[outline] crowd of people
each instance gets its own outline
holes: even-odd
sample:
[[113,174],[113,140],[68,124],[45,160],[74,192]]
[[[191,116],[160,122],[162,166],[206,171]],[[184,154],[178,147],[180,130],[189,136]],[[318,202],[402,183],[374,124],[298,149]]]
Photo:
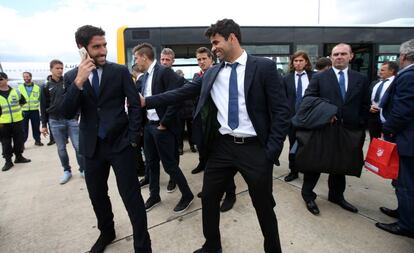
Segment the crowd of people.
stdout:
[[[78,28],[75,34],[77,48],[86,48],[88,56],[80,62],[79,66],[63,75],[63,63],[57,59],[50,62],[51,75],[43,88],[32,82],[30,72],[23,73],[24,81],[17,89],[8,86],[6,73],[0,73],[0,132],[5,164],[1,170],[6,171],[13,167],[12,154],[16,156],[14,163],[31,162],[22,155],[28,135],[28,122],[31,121],[35,145],[42,146],[40,134],[53,136],[48,145],[56,144],[63,171],[60,184],[66,183],[73,177],[66,148],[69,138],[75,151],[80,173],[84,177],[97,222],[101,234],[89,252],[102,252],[116,237],[107,182],[111,166],[114,171],[118,188],[132,224],[135,252],[151,252],[151,242],[147,227],[147,212],[160,204],[160,163],[170,178],[166,192],[181,191],[181,198],[173,210],[176,214],[188,210],[195,197],[179,164],[183,149],[184,129],[187,128],[190,151],[199,153],[199,162],[191,172],[194,174],[204,172],[202,190],[196,195],[201,198],[203,233],[206,241],[195,253],[221,253],[222,249],[219,226],[221,213],[231,210],[236,201],[234,175],[239,172],[245,181],[264,237],[263,247],[265,252],[282,252],[273,196],[273,168],[280,165],[279,159],[286,136],[289,141],[289,174],[283,179],[288,182],[295,180],[303,173],[302,197],[309,212],[316,216],[320,214],[314,190],[321,173],[328,173],[329,201],[355,214],[359,210],[345,199],[346,175],[360,176],[362,170],[365,133],[368,129],[371,138],[383,138],[398,145],[400,160],[399,176],[393,184],[396,190],[398,209],[380,208],[381,212],[397,219],[393,224],[377,223],[378,228],[394,234],[414,238],[414,148],[411,144],[414,140],[414,39],[401,44],[399,62],[383,62],[379,71],[379,79],[369,84],[367,77],[349,67],[353,55],[351,45],[340,43],[333,47],[330,57],[318,58],[315,72],[306,51],[297,51],[291,57],[288,74],[280,77],[274,61],[248,54],[242,47],[242,37],[239,25],[230,19],[222,19],[211,25],[204,34],[211,41],[212,49],[201,47],[194,53],[200,69],[191,80],[185,79],[182,71],[172,69],[175,58],[174,50],[163,48],[159,62],[155,58],[155,51],[150,43],[142,43],[133,48],[135,62],[131,74],[127,67],[106,61],[107,51],[105,33],[101,28],[88,25]],[[149,198],[144,201],[140,189],[149,186]],[[343,136],[347,135],[347,144],[342,145]]]

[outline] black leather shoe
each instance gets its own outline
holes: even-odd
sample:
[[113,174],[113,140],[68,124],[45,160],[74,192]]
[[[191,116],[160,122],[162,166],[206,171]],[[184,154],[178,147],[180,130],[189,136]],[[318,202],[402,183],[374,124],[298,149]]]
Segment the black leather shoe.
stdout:
[[317,215],[320,213],[319,209],[314,200],[311,200],[306,202],[305,201],[307,209],[312,213],[312,214]]
[[21,155],[17,156],[16,157],[14,163],[26,163],[31,162],[31,160],[26,158]]
[[40,141],[36,141],[35,144],[37,146],[42,146],[45,145],[41,142]]
[[235,196],[231,197],[227,197],[227,194],[221,205],[220,210],[222,212],[226,212],[230,210],[231,210],[234,205],[235,201],[236,203],[236,198]]
[[405,236],[412,238],[414,238],[414,232],[407,231],[402,229],[398,224],[399,223],[384,224],[386,223],[378,223],[374,224],[379,228],[390,233],[398,235]]
[[294,180],[298,178],[298,172],[290,172],[284,179],[285,182],[289,182]]
[[11,161],[6,161],[5,165],[2,167],[2,171],[7,171],[14,166],[13,162]]
[[173,210],[176,213],[181,213],[185,211],[186,211],[193,201],[194,197],[192,194],[191,197],[187,197],[187,198],[182,197],[178,203]]
[[196,168],[191,171],[192,174],[196,174],[199,173],[204,170],[204,167],[199,163]]
[[160,197],[149,197],[147,201],[145,203],[145,207],[146,211],[149,211],[156,206],[159,205],[159,204],[161,201]]
[[171,193],[175,191],[177,187],[176,186],[176,182],[170,178],[170,179],[167,186],[167,193]]
[[92,247],[90,251],[90,253],[103,253],[105,249],[115,238],[115,231],[110,231],[112,232],[101,233],[99,237],[95,243]]
[[384,207],[379,207],[380,211],[388,216],[395,218],[397,218],[398,220],[399,216],[398,209],[395,209],[395,210]]
[[215,251],[208,251],[202,248],[201,248],[197,250],[192,253],[222,253],[222,249],[221,248]]
[[48,142],[47,145],[48,146],[54,145],[55,143],[55,141],[52,141],[52,140]]
[[351,212],[356,213],[358,212],[358,209],[354,206],[348,202],[344,199],[340,200],[336,200],[328,199],[329,201],[338,205],[344,209]]

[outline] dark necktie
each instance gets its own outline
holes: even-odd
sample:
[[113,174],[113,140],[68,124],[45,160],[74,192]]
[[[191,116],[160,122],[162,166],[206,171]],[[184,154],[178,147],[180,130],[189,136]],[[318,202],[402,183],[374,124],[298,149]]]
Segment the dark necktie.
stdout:
[[374,99],[373,101],[378,104],[380,100],[380,96],[385,82],[389,80],[387,79],[386,79],[382,81],[378,87],[375,94]]
[[96,96],[98,97],[99,95],[99,78],[98,74],[97,69],[95,69],[91,72],[93,73],[92,82],[92,87]]
[[345,87],[345,79],[343,71],[339,71],[339,83],[341,94],[343,101],[345,100],[345,96],[346,92]]
[[298,77],[298,79],[296,91],[296,100],[295,107],[296,111],[297,111],[299,107],[302,100],[302,93],[303,89],[302,84],[302,77],[305,73],[304,72],[300,74],[296,74]]
[[149,75],[148,72],[146,72],[140,77],[141,85],[141,92],[142,96],[144,96],[145,98],[146,93],[145,95],[146,83]]
[[[99,97],[99,78],[98,74],[97,69],[95,69],[92,71],[93,75],[92,80],[92,85],[94,92],[97,97]],[[99,120],[98,133],[98,137],[102,139],[104,139],[106,136],[106,131],[103,123]]]
[[236,62],[232,64],[228,64],[226,65],[231,67],[231,72],[229,82],[229,94],[228,115],[228,126],[233,130],[237,128],[239,124],[238,113],[239,115],[238,104],[238,93],[237,74],[236,70],[238,63]]

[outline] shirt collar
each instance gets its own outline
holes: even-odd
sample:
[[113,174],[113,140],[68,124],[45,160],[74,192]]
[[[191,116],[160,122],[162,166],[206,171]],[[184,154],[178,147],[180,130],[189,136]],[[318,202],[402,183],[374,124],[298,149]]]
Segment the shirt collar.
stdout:
[[295,75],[299,75],[304,74],[306,75],[307,74],[306,71],[302,71],[302,72],[295,71]]
[[338,75],[339,75],[340,70],[341,71],[346,75],[348,71],[348,67],[342,70],[338,69],[334,67],[332,67],[332,68],[337,76]]
[[147,71],[148,74],[152,74],[152,73],[157,62],[157,60],[154,60],[149,67]]
[[383,80],[388,79],[389,82],[390,80],[390,84],[394,79],[395,77],[393,74],[393,76],[386,78]]
[[[236,59],[233,63],[237,63],[236,62],[240,65],[244,65],[245,67],[247,60],[247,54],[245,50],[243,50],[243,52],[240,56],[240,57]],[[227,66],[229,64],[233,64],[229,62],[226,62],[225,65]]]

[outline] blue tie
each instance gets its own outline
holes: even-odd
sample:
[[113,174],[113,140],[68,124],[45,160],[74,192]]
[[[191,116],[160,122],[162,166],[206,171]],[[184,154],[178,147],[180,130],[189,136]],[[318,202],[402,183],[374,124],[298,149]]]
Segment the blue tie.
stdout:
[[98,97],[99,95],[99,78],[98,74],[97,69],[95,69],[91,72],[93,73],[92,82],[92,87],[96,96]]
[[375,103],[379,103],[380,99],[380,96],[385,82],[389,80],[387,79],[386,79],[382,81],[378,87],[375,94],[373,102],[374,101]]
[[296,74],[298,77],[298,81],[296,91],[296,97],[295,110],[297,111],[302,100],[302,93],[303,89],[302,84],[302,79],[301,77],[305,74],[304,72],[300,74]]
[[343,71],[339,71],[339,84],[342,97],[343,101],[345,100],[345,96],[346,92],[345,87],[345,79]]
[[146,97],[145,96],[146,83],[149,75],[149,74],[150,73],[146,72],[140,77],[141,87],[141,92],[142,96]]
[[236,70],[238,63],[236,62],[232,64],[228,64],[226,65],[232,67],[229,82],[229,95],[228,116],[228,126],[233,130],[237,128],[239,124],[238,113],[239,115],[238,104],[238,91],[237,76],[237,72]]

